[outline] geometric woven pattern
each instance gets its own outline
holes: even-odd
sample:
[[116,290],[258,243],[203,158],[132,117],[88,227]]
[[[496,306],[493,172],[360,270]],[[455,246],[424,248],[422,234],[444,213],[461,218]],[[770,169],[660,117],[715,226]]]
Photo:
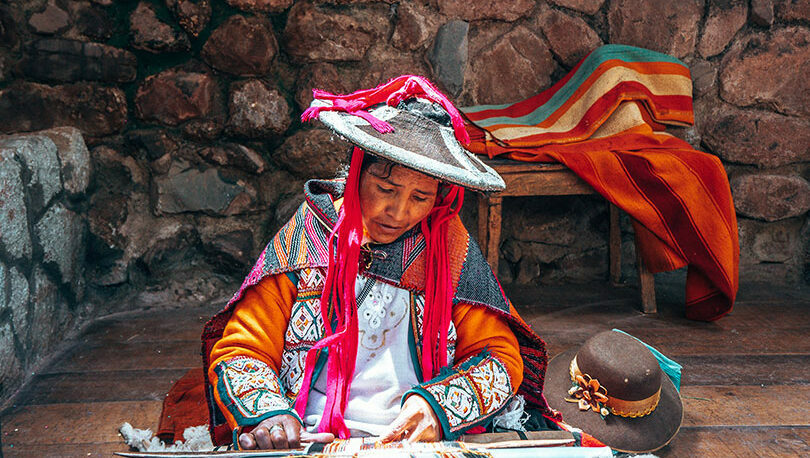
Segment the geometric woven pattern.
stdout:
[[317,324],[322,322],[320,315],[320,306],[318,298],[313,300],[297,301],[294,305],[291,314],[285,338],[286,342],[305,341],[312,341],[316,340],[319,334]]
[[221,399],[240,424],[244,424],[247,420],[254,420],[249,423],[254,424],[257,418],[266,416],[270,413],[290,410],[290,404],[285,398],[275,372],[265,363],[256,359],[247,357],[237,357],[218,364],[215,370],[218,376],[217,386]]
[[513,390],[508,372],[502,362],[490,354],[485,353],[469,359],[457,369],[445,371],[437,377],[412,390],[426,397],[431,405],[440,409],[445,415],[439,415],[447,440],[456,437],[466,429],[485,422],[506,405],[512,396]]
[[455,325],[452,319],[449,324],[447,339],[447,364],[451,366],[454,365],[457,336],[457,333]]
[[462,108],[470,138],[469,149],[480,154],[529,161],[561,163],[647,230],[640,239],[644,261],[658,271],[688,266],[685,297],[687,318],[705,321],[717,320],[731,310],[738,290],[740,250],[736,214],[726,171],[716,156],[696,150],[689,143],[663,131],[666,125],[694,125],[693,86],[689,67],[675,57],[649,50],[626,45],[609,44],[597,48],[556,84],[543,92],[513,103]]
[[[417,353],[421,359],[424,314],[424,306],[425,300],[423,294],[411,293],[412,320],[414,336]],[[452,320],[449,323],[447,337],[447,365],[451,366],[454,365],[457,336],[456,326]]]
[[287,397],[292,401],[298,393],[303,382],[305,367],[306,356],[308,349],[300,348],[302,349],[285,349],[282,355],[280,380],[287,389]]
[[[269,275],[287,274],[297,286],[296,298],[290,311],[278,376],[263,374],[266,379],[273,379],[281,385],[277,389],[270,384],[261,387],[245,405],[227,408],[237,417],[261,411],[256,406],[276,406],[273,397],[263,398],[270,390],[281,394],[291,404],[302,387],[304,367],[307,352],[325,334],[319,301],[325,281],[325,272],[328,259],[328,235],[338,219],[333,203],[343,192],[341,181],[311,181],[305,185],[305,202],[269,244],[239,290],[224,308],[206,324],[203,330],[203,364],[208,368],[211,349],[221,337],[235,306],[247,289]],[[474,241],[457,216],[452,220],[448,243],[452,248],[449,253],[454,290],[453,305],[484,306],[503,315],[516,335],[524,361],[523,382],[521,392],[529,405],[551,415],[542,393],[543,379],[547,358],[544,342],[520,319],[511,315],[508,301]],[[411,349],[414,367],[420,368],[424,293],[425,245],[420,229],[416,227],[405,236],[390,244],[376,247],[385,256],[375,257],[370,267],[361,273],[366,277],[410,291],[411,327],[414,332]],[[485,420],[503,404],[500,400],[512,389],[508,377],[500,362],[490,360],[478,371],[471,372],[470,364],[465,370],[466,381],[459,380],[450,396],[455,400],[453,417],[454,431],[466,428],[472,417],[465,417],[465,406],[478,409],[483,415],[479,420]],[[219,430],[226,421],[215,404],[214,390],[219,391],[223,384],[211,386],[206,379],[206,397],[209,403],[211,430]],[[455,327],[451,320],[448,331],[447,360],[449,368],[454,365],[457,337]],[[446,439],[453,436],[446,413],[433,406],[439,416],[443,418]],[[250,376],[242,386],[251,386],[259,377]],[[232,397],[227,393],[219,393],[224,403]],[[315,368],[319,371],[325,358],[320,358]],[[482,380],[493,381],[491,387],[484,387]],[[425,398],[433,399],[433,395],[424,390]]]
[[286,329],[284,350],[282,354],[281,381],[288,391],[287,395],[289,399],[294,399],[300,388],[303,380],[306,356],[311,347],[324,336],[325,332],[323,320],[320,309],[320,299],[326,276],[325,270],[321,268],[305,268],[298,271],[297,297],[292,306],[290,318]]

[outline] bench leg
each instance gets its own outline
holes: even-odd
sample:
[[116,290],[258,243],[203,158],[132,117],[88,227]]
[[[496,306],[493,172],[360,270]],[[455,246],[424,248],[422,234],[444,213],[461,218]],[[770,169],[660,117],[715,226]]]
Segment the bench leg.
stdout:
[[636,248],[637,268],[639,277],[640,293],[641,297],[642,309],[645,314],[652,314],[657,313],[657,309],[655,293],[654,275],[648,270],[643,260],[638,247],[638,239],[636,239]]
[[487,231],[486,244],[484,248],[486,259],[497,276],[499,264],[499,249],[501,234],[501,223],[502,197],[491,196],[487,201]]
[[611,282],[615,287],[621,283],[621,259],[622,253],[620,228],[619,219],[619,208],[608,202],[609,208],[609,269]]

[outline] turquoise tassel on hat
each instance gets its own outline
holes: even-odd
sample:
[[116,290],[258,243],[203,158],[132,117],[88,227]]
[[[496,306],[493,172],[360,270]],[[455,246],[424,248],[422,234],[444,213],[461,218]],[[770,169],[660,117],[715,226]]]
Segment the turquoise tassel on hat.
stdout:
[[656,358],[662,370],[670,379],[678,391],[680,391],[681,373],[682,366],[678,363],[662,354],[658,350],[635,337],[623,331],[615,328],[611,330],[631,336],[646,346]]

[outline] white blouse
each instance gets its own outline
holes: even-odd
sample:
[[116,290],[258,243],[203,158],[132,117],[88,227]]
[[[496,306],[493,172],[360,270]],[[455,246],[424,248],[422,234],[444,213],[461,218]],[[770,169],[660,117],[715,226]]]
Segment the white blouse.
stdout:
[[[355,370],[344,415],[346,425],[350,430],[352,436],[377,436],[385,432],[400,411],[401,397],[408,390],[419,383],[415,373],[409,349],[410,305],[410,292],[359,274],[355,286],[355,293],[358,300],[358,349]],[[317,379],[314,389],[310,394],[305,415],[303,420],[308,431],[315,432],[326,403],[326,368]]]

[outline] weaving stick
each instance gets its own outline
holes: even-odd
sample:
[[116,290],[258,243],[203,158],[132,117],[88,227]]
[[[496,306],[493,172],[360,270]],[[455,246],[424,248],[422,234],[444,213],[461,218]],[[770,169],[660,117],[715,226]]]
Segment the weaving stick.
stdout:
[[[306,447],[297,449],[283,450],[244,451],[178,452],[114,452],[118,456],[133,458],[199,458],[203,457],[234,458],[285,457],[298,455],[302,456],[319,451],[310,449],[311,443]],[[466,443],[465,448],[481,451],[526,448],[555,447],[570,445],[574,443],[574,438],[569,439],[544,439],[505,441],[490,443]],[[341,452],[336,452],[335,456],[341,456]]]
[[[570,432],[562,431],[525,432],[527,439],[518,439],[518,434],[513,432],[470,435],[462,436],[460,442],[447,442],[449,449],[459,446],[472,450],[481,451],[526,448],[533,448],[567,446],[574,444],[574,437]],[[321,453],[328,444],[314,443],[304,443],[301,448],[284,450],[240,451],[181,452],[115,452],[116,455],[133,458],[194,458],[206,457],[229,458],[247,458],[299,456],[316,453]],[[344,452],[353,453],[353,447],[349,445],[349,441],[367,443],[370,438],[355,438],[344,441],[347,446]],[[340,455],[340,450],[335,455]]]

